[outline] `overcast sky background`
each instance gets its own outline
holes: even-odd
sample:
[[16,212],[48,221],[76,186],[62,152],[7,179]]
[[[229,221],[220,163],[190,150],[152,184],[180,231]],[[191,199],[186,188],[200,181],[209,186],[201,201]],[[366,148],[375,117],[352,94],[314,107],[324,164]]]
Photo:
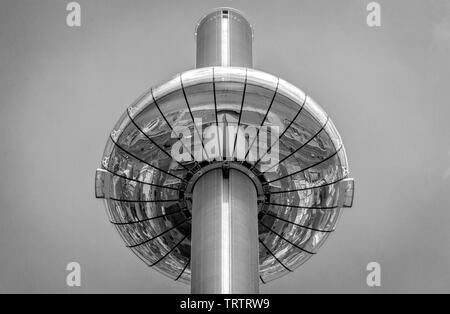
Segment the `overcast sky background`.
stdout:
[[[0,1],[0,292],[42,293],[47,292],[74,293],[189,293],[189,286],[172,281],[145,266],[124,244],[108,220],[102,202],[94,198],[94,173],[99,164],[108,134],[124,110],[147,88],[195,66],[194,26],[202,15],[219,6],[231,6],[243,11],[255,28],[254,55],[255,68],[280,76],[298,86],[318,101],[334,121],[345,143],[352,177],[357,181],[354,207],[345,211],[334,234],[316,255],[292,274],[261,287],[261,293],[307,293],[450,292],[450,21],[450,0],[429,1],[417,0],[378,1],[382,7],[382,27],[373,29],[366,25],[366,0],[329,1],[145,1],[92,0],[79,2],[82,8],[82,27],[73,29],[66,25],[66,0]],[[66,286],[66,264],[72,261],[80,262],[82,269],[82,287],[73,289]],[[379,261],[382,271],[381,288],[369,288],[366,284],[366,264]]]

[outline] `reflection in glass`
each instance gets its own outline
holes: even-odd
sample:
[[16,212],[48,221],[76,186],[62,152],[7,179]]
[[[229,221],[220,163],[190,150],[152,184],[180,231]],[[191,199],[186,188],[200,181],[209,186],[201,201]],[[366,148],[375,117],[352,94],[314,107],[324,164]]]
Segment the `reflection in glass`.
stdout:
[[[352,206],[354,189],[353,179],[349,179],[348,162],[342,140],[335,126],[320,106],[302,91],[288,82],[266,73],[252,69],[225,67],[208,67],[185,72],[167,82],[147,91],[129,107],[116,124],[107,142],[96,178],[96,196],[105,199],[108,216],[128,247],[144,262],[170,278],[186,283],[190,282],[191,216],[189,197],[184,194],[192,175],[206,165],[216,162],[206,149],[209,140],[216,140],[223,154],[228,146],[235,150],[237,136],[229,136],[224,131],[228,125],[255,128],[258,137],[263,127],[274,126],[278,129],[274,142],[261,143],[256,139],[245,143],[244,152],[256,146],[256,153],[263,152],[255,160],[235,161],[247,166],[260,179],[266,199],[259,206],[259,240],[260,280],[265,283],[280,277],[294,270],[315,254],[335,229],[342,208]],[[185,161],[174,160],[171,149],[181,138],[173,130],[188,129],[186,141],[193,160]],[[266,161],[261,158],[271,146],[279,157],[274,166],[263,168]],[[206,134],[208,127],[215,127],[219,136],[213,138]],[[202,160],[195,160],[197,150],[202,150]]]

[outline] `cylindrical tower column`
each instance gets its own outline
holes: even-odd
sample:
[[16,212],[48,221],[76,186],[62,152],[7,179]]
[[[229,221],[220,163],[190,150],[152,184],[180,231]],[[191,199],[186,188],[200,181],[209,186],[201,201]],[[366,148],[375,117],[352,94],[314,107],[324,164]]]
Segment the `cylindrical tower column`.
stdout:
[[243,15],[239,11],[229,8],[219,8],[204,17],[198,24],[196,30],[196,68],[212,66],[232,66],[253,68],[253,63],[252,52],[253,28]]
[[231,169],[225,172],[221,169],[217,169],[204,174],[196,183],[193,192],[192,215],[191,282],[191,293],[198,294],[230,294],[255,294],[259,292],[259,255],[257,205],[257,193],[254,185],[248,176],[237,170]]

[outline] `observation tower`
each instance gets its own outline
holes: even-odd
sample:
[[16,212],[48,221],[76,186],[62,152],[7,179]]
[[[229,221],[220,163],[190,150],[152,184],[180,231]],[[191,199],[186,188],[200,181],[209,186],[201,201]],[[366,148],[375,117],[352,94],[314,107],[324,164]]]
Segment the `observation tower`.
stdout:
[[259,286],[292,272],[315,254],[334,230],[342,209],[352,206],[354,189],[342,140],[332,121],[320,106],[306,93],[279,77],[253,69],[252,52],[253,29],[243,14],[233,8],[218,8],[202,18],[196,28],[196,69],[179,74],[163,84],[149,89],[127,109],[115,126],[107,141],[100,167],[96,172],[95,189],[96,197],[104,200],[109,218],[129,248],[146,264],[172,279],[191,284],[191,293],[259,293]]

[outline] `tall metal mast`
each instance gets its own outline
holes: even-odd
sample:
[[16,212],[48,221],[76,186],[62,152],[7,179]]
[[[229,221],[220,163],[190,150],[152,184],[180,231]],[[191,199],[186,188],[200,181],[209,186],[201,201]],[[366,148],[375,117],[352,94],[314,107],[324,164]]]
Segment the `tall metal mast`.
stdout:
[[[248,176],[241,171],[223,168],[208,172],[199,179],[194,187],[192,209],[192,234],[191,267],[192,271],[191,288],[191,293],[259,293],[259,279],[257,199],[257,194],[255,186]],[[221,66],[252,67],[252,46],[253,34],[252,27],[242,14],[233,9],[219,8],[204,17],[199,23],[196,30],[197,50],[196,67]]]

